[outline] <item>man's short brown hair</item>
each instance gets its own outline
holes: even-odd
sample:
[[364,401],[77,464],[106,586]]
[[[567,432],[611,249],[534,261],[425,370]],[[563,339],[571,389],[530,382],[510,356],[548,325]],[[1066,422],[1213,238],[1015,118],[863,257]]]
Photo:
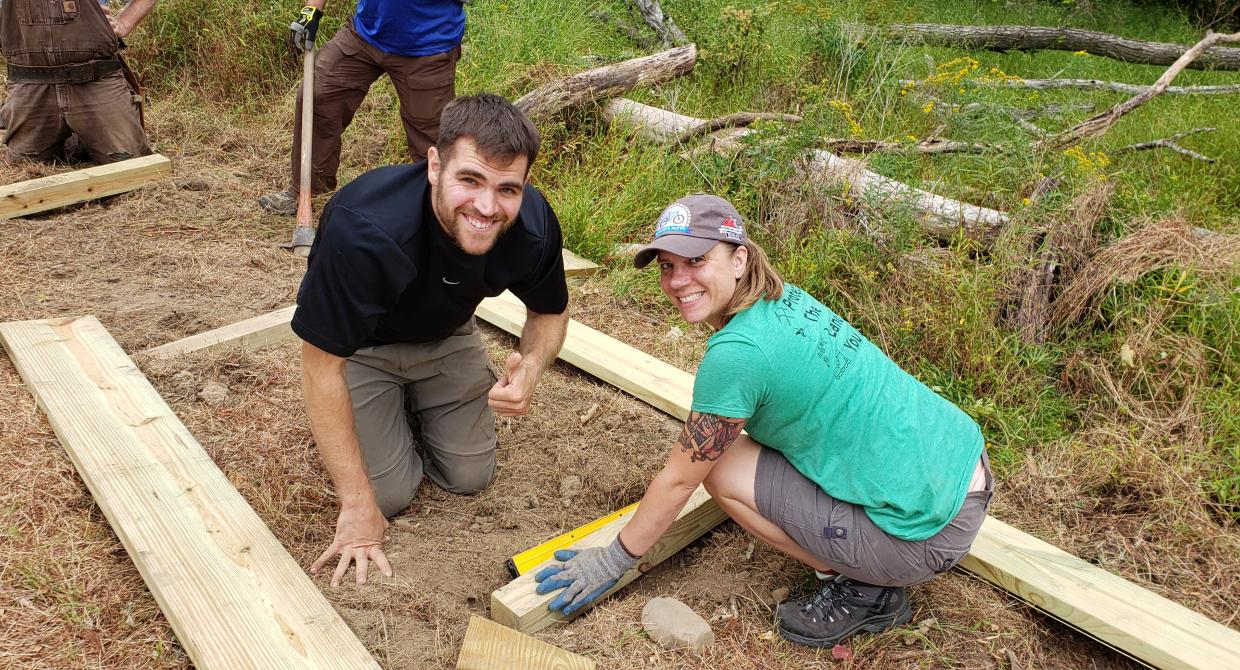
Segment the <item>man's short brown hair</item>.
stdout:
[[439,135],[436,147],[445,165],[450,159],[454,145],[460,138],[469,138],[475,143],[477,150],[484,158],[510,162],[520,155],[527,157],[527,175],[540,149],[540,136],[538,130],[525,114],[503,97],[487,93],[456,98],[447,104],[442,112]]

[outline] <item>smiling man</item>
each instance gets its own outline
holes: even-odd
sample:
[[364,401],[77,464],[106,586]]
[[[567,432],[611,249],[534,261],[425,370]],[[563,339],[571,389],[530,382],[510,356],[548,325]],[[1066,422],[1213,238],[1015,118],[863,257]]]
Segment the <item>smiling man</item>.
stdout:
[[[324,209],[291,326],[301,340],[304,401],[318,449],[334,484],[341,506],[333,542],[310,568],[313,572],[338,557],[331,585],[336,586],[354,562],[357,583],[365,583],[370,561],[387,576],[393,572],[381,546],[388,518],[407,508],[424,474],[444,489],[457,494],[472,494],[488,486],[496,468],[494,413],[511,416],[527,413],[537,381],[559,352],[567,328],[567,296],[558,219],[541,193],[525,182],[541,142],[536,128],[518,109],[499,96],[486,94],[456,99],[443,110],[439,140],[424,162],[380,168],[363,174],[340,190]],[[502,380],[492,373],[472,314],[481,300],[509,289],[528,306],[519,352],[508,355]],[[416,449],[410,415],[421,432]]]

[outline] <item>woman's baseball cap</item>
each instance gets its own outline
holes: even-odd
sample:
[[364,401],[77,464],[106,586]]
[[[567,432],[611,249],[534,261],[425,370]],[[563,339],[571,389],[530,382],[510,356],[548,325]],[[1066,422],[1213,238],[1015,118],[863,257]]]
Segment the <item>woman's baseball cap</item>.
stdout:
[[655,258],[660,250],[691,258],[703,256],[719,241],[743,245],[747,240],[743,220],[735,208],[723,198],[706,194],[694,194],[682,198],[669,205],[662,213],[657,222],[653,241],[635,254],[634,265],[638,268],[643,268]]

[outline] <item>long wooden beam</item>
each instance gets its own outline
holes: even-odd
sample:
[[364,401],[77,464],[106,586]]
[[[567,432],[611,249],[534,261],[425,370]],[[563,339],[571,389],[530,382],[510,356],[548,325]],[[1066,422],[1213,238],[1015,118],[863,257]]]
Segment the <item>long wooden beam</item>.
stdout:
[[[970,553],[961,566],[1055,617],[1118,650],[1160,668],[1206,670],[1240,667],[1240,633],[988,516]],[[683,420],[689,413],[693,376],[657,360],[649,377],[667,381],[648,388],[641,381],[649,356],[640,352],[630,358],[630,347],[573,322],[560,357],[589,372],[603,367],[604,379],[641,398],[656,398],[656,406]],[[493,617],[497,595],[503,606],[538,624],[547,619],[533,617],[528,608],[541,598],[543,610],[550,597],[533,595],[527,580],[534,570],[492,594]],[[523,322],[516,317],[525,310],[515,297],[508,293],[484,302],[477,315],[510,332],[518,332]],[[598,542],[609,541],[624,524],[620,519],[614,528],[596,531]],[[602,351],[616,352],[610,358],[597,358]]]
[[151,155],[49,176],[41,178],[0,186],[0,219],[24,216],[88,200],[125,192],[163,179],[172,174],[171,160],[159,154]]
[[79,473],[133,561],[195,667],[203,670],[380,668],[350,629],[124,352],[94,317],[0,323],[0,341],[44,412]]
[[471,615],[457,663],[457,670],[593,670],[597,667],[594,661],[516,631],[476,615]]

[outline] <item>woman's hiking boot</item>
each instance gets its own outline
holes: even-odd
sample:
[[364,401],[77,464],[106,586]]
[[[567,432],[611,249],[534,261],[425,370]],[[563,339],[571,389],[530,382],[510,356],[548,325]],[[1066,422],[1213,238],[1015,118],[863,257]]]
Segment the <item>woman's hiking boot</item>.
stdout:
[[788,601],[777,608],[777,628],[781,636],[794,642],[817,647],[831,647],[858,632],[879,632],[909,621],[912,615],[904,588],[875,586],[840,576],[823,580],[820,590],[806,598]]

